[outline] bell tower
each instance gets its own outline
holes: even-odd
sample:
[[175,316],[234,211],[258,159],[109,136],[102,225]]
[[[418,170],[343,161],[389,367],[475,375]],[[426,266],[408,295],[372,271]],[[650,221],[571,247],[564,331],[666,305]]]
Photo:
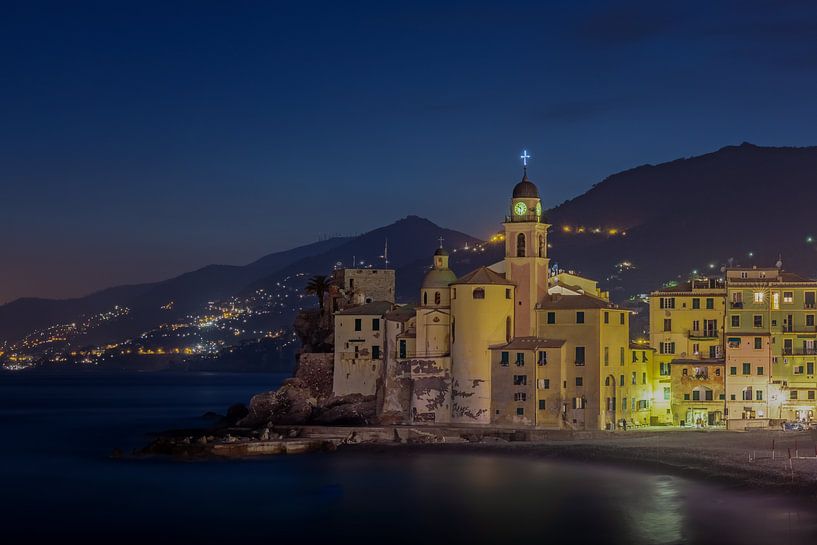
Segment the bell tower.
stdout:
[[522,154],[523,164],[523,176],[521,181],[514,187],[510,204],[510,213],[503,224],[505,237],[505,264],[506,278],[514,282],[517,286],[514,304],[515,313],[514,328],[514,337],[536,335],[535,311],[537,304],[547,295],[549,267],[549,260],[547,256],[547,231],[549,226],[542,217],[542,209],[537,187],[527,177],[527,161],[529,157],[526,151]]

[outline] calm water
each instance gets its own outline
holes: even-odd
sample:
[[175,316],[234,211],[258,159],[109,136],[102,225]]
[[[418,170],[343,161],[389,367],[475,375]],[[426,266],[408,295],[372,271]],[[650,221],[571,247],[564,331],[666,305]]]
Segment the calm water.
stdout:
[[87,543],[233,543],[244,537],[271,543],[290,538],[313,544],[325,539],[371,543],[515,543],[531,537],[540,543],[653,543],[788,544],[813,543],[817,535],[817,504],[798,499],[740,491],[672,476],[600,466],[550,462],[485,455],[424,454],[411,456],[343,453],[285,456],[246,461],[182,462],[167,460],[112,460],[107,457],[114,446],[129,449],[144,443],[149,430],[205,424],[198,416],[209,410],[223,412],[230,403],[245,401],[254,392],[274,386],[283,377],[267,375],[184,374],[180,375],[149,374],[108,376],[89,374],[68,376],[0,375],[0,481],[2,488],[0,519],[4,544],[49,539]]

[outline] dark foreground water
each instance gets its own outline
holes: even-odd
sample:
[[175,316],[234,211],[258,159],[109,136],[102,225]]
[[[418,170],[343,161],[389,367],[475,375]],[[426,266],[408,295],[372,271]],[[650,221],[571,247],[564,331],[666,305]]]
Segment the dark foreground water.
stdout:
[[281,376],[209,374],[67,375],[0,375],[0,543],[43,543],[45,539],[68,543],[250,543],[401,543],[623,543],[812,544],[817,538],[817,504],[803,499],[737,490],[667,475],[618,468],[486,455],[328,453],[241,461],[183,462],[168,460],[111,460],[108,456],[114,446],[129,449],[144,444],[148,431],[206,424],[198,416],[209,410],[224,411],[229,404],[246,401],[253,392],[274,387]]

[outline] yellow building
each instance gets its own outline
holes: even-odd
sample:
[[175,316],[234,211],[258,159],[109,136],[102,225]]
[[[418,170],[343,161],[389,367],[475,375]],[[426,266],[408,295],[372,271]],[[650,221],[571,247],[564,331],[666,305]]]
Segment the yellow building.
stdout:
[[[652,424],[678,424],[678,417],[673,418],[673,400],[671,366],[673,360],[717,360],[723,358],[723,327],[725,316],[725,305],[726,289],[721,279],[699,278],[679,285],[664,288],[649,295],[650,343],[656,350],[652,373],[655,378],[653,397]],[[676,404],[684,401],[683,396],[685,392],[679,392],[676,397]]]

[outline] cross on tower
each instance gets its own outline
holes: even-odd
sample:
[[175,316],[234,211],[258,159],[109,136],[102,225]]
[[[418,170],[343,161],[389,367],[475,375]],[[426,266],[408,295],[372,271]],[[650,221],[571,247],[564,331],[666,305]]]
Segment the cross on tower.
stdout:
[[443,249],[443,240],[444,240],[442,236],[441,235],[438,239],[439,243],[439,248]]
[[527,161],[530,157],[525,149],[524,151],[523,149],[523,153],[520,157],[523,161],[523,166],[526,167],[527,165]]

